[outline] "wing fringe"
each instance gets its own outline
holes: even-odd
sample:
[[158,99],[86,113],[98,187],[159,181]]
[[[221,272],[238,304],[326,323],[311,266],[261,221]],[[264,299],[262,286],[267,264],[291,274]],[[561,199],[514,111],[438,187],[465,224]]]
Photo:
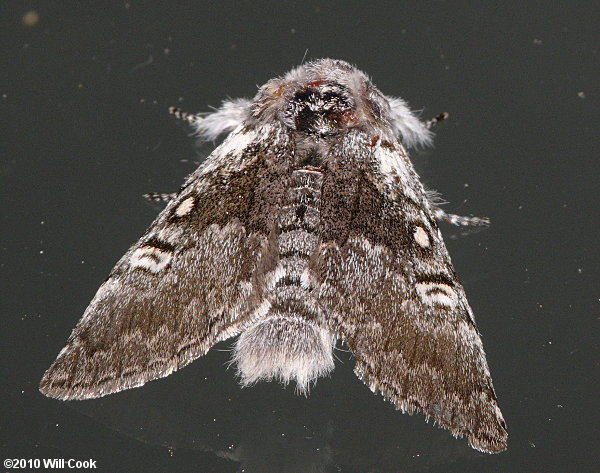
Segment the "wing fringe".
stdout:
[[[435,424],[450,431],[455,438],[467,437],[469,445],[476,450],[486,453],[499,453],[507,449],[507,440],[508,436],[505,423],[495,402],[492,404],[486,404],[483,410],[483,418],[479,417],[473,429],[452,420],[458,417],[469,417],[453,415],[448,419],[435,412],[433,408],[425,405],[422,400],[415,396],[408,398],[394,386],[388,382],[380,380],[377,376],[371,373],[367,364],[357,360],[355,368],[355,373],[373,392],[382,394],[385,399],[391,401],[395,407],[405,413],[412,415],[419,412],[424,414],[427,421],[432,418]],[[453,413],[459,412],[460,405],[454,405]],[[495,401],[495,396],[492,389],[492,394]],[[491,406],[496,407],[494,411]]]

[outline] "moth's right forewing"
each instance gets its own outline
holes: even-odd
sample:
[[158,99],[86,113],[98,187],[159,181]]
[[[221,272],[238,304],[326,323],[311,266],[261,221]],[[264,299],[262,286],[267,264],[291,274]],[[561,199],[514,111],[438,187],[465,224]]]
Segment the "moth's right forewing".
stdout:
[[271,189],[273,164],[285,141],[278,138],[276,147],[270,136],[279,132],[274,129],[240,129],[229,137],[187,181],[178,194],[161,213],[144,235],[117,264],[90,304],[57,359],[44,375],[39,388],[46,395],[63,399],[93,398],[140,385],[150,380],[168,375],[203,354],[215,343],[238,333],[240,321],[260,303],[260,274],[269,269],[269,258],[265,257],[269,230],[266,223],[277,208],[277,192]]
[[456,435],[467,435],[472,446],[482,451],[497,452],[506,449],[506,429],[496,399],[480,338],[461,284],[458,280],[434,218],[429,208],[424,190],[400,146],[382,143],[358,134],[346,137],[332,157],[322,192],[322,246],[313,268],[320,283],[319,300],[328,315],[331,329],[347,342],[356,359],[356,373],[372,390],[380,392],[406,413],[420,410]]

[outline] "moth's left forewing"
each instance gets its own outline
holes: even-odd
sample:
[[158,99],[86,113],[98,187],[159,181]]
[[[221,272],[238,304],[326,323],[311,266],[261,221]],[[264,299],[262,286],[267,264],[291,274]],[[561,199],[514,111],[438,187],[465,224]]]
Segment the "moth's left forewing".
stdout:
[[96,294],[56,360],[44,375],[39,389],[47,395],[63,399],[81,399],[97,397],[141,385],[150,380],[167,375],[202,355],[215,343],[239,332],[239,324],[262,300],[256,287],[260,275],[267,269],[264,256],[269,231],[265,223],[278,208],[280,197],[270,175],[276,158],[290,143],[278,138],[279,128],[269,126],[235,130],[188,179],[177,195],[166,207],[143,235],[118,262]]
[[319,299],[328,315],[332,330],[345,339],[356,358],[356,374],[375,391],[379,391],[399,408],[410,413],[419,409],[456,435],[467,435],[472,446],[482,451],[495,452],[506,449],[506,430],[496,399],[480,338],[462,286],[457,278],[422,186],[402,146],[396,141],[370,137],[360,132],[347,134],[329,158],[328,172],[323,182],[321,219],[322,245],[314,269],[317,278],[320,282]]

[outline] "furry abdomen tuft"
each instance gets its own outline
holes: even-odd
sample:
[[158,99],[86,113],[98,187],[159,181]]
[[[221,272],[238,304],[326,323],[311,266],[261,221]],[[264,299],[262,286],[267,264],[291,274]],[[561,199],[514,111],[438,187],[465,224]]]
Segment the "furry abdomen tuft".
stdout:
[[311,383],[321,376],[326,375],[334,368],[333,350],[335,339],[329,330],[320,327],[310,321],[289,315],[284,316],[274,315],[249,328],[241,334],[236,343],[233,360],[237,365],[242,384],[246,386],[261,380],[269,380],[276,379],[286,385],[292,380],[296,382],[298,391],[303,394],[307,394]]

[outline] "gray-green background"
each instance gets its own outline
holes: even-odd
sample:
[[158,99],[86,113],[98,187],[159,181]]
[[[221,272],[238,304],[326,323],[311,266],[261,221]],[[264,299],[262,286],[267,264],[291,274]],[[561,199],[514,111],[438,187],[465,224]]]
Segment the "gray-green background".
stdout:
[[[0,449],[4,458],[93,458],[102,472],[403,472],[593,472],[598,468],[599,190],[599,19],[597,2],[508,2],[222,2],[10,1],[0,5],[2,75],[0,79],[0,248],[2,368]],[[343,351],[333,377],[319,381],[308,400],[270,383],[240,390],[232,369],[226,370],[230,341],[170,377],[98,401],[63,403],[43,397],[36,389],[41,376],[56,356],[90,299],[116,261],[160,211],[140,198],[147,191],[175,191],[201,158],[187,129],[167,115],[167,107],[174,104],[190,111],[206,111],[226,97],[253,96],[258,85],[300,63],[306,58],[334,57],[352,62],[371,75],[382,92],[403,97],[426,118],[448,110],[452,119],[438,128],[435,148],[412,155],[425,184],[442,192],[450,211],[491,217],[490,229],[465,236],[444,224],[445,238],[478,320],[501,407],[509,427],[509,451],[495,456],[480,455],[418,416],[403,416],[353,377],[351,356]],[[21,17],[32,9],[40,15],[36,25],[24,26]]]

